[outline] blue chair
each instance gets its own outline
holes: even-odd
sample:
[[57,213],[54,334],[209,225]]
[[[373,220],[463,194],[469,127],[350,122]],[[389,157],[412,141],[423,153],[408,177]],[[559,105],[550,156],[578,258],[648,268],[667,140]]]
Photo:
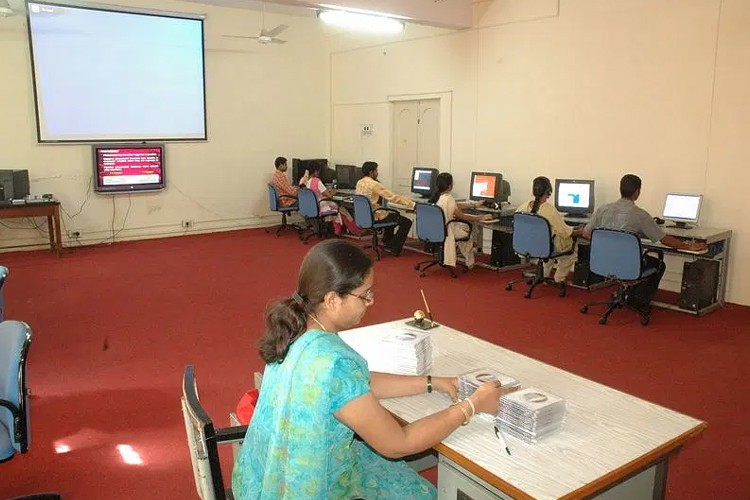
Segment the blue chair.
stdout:
[[[292,213],[298,211],[297,203],[297,197],[286,195],[279,195],[274,185],[272,184],[268,184],[268,193],[270,210],[272,211],[281,213],[282,218],[281,220],[281,224],[277,229],[275,233],[278,237],[281,231],[287,228],[292,228],[299,232],[302,230],[299,226],[287,223],[287,215]],[[295,200],[295,204],[293,206],[283,207],[279,202],[280,199],[291,199]],[[266,229],[266,232],[270,232],[270,229]]]
[[184,372],[181,403],[188,443],[193,467],[195,484],[199,498],[206,500],[225,500],[234,498],[230,488],[225,490],[218,449],[218,445],[241,442],[245,437],[248,426],[237,426],[222,428],[215,428],[211,419],[200,403],[193,365],[188,365]]
[[[26,361],[32,338],[31,328],[26,323],[19,321],[3,321],[0,325],[0,462],[8,461],[18,453],[27,453],[30,443],[30,429],[28,397],[29,393],[26,386]],[[19,500],[25,498],[39,500],[60,500],[60,495],[52,493],[15,497]]]
[[[433,258],[429,260],[420,262],[415,265],[414,269],[420,272],[420,276],[424,277],[427,269],[436,265],[447,269],[452,278],[458,278],[451,266],[444,265],[444,246],[447,233],[447,227],[444,214],[441,208],[435,204],[425,203],[416,203],[416,226],[418,239],[423,242],[431,253]],[[464,224],[470,227],[467,222],[454,220],[447,224]],[[469,237],[457,239],[455,241],[467,241]],[[464,267],[464,272],[468,271],[468,268]]]
[[520,212],[513,215],[513,249],[519,255],[527,259],[538,259],[533,278],[526,276],[510,281],[506,286],[506,290],[512,290],[514,283],[525,282],[529,285],[523,297],[530,298],[535,287],[541,283],[547,283],[557,286],[559,297],[566,297],[566,283],[559,283],[552,279],[544,276],[544,263],[555,258],[573,253],[575,246],[565,252],[555,252],[554,247],[554,242],[551,228],[549,222],[539,214]]
[[373,212],[371,202],[365,195],[353,195],[354,219],[356,225],[363,233],[363,235],[372,235],[372,240],[371,245],[368,245],[363,248],[373,248],[376,256],[376,260],[380,260],[380,255],[378,238],[379,234],[386,229],[398,226],[398,222],[378,222],[374,217],[374,212],[385,212],[399,214],[396,209],[379,208]]
[[608,309],[599,319],[599,324],[606,324],[609,316],[615,309],[627,307],[638,312],[643,326],[647,325],[650,320],[650,307],[639,308],[630,304],[629,299],[634,287],[656,273],[663,264],[663,252],[657,249],[649,250],[645,254],[654,253],[659,260],[658,267],[643,268],[643,259],[644,255],[639,236],[633,232],[609,229],[597,228],[592,231],[590,254],[590,270],[594,273],[616,282],[618,287],[611,300],[586,303],[580,308],[581,313],[587,313],[590,306],[597,305],[609,305]]
[[4,306],[3,287],[6,279],[8,275],[8,270],[5,266],[0,266],[0,321],[4,321]]
[[299,206],[299,212],[306,220],[312,232],[306,236],[300,235],[300,239],[306,243],[309,238],[317,234],[319,238],[323,239],[325,225],[324,218],[330,216],[338,214],[338,210],[329,210],[321,212],[320,207],[320,202],[314,192],[307,188],[300,187],[298,192]]

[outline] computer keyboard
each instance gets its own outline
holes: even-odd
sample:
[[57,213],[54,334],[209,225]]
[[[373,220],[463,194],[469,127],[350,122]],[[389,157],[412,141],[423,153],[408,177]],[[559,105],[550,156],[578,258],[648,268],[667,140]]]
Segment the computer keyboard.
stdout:
[[467,208],[469,209],[464,209],[463,212],[470,215],[483,215],[483,212],[473,208]]

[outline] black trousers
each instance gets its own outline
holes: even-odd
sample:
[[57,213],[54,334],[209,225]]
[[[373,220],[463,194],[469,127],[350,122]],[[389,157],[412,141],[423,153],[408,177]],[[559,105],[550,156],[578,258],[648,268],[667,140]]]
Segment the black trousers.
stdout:
[[383,243],[387,250],[396,255],[400,254],[403,248],[406,239],[412,225],[412,221],[400,214],[390,213],[384,218],[379,220],[379,222],[397,222],[399,226],[384,229],[383,238]]
[[651,302],[657,293],[659,284],[666,270],[666,266],[664,262],[660,262],[659,259],[650,255],[644,255],[642,267],[644,272],[648,269],[657,269],[657,271],[647,279],[634,287],[632,289],[628,302],[632,305],[639,308],[648,307]]

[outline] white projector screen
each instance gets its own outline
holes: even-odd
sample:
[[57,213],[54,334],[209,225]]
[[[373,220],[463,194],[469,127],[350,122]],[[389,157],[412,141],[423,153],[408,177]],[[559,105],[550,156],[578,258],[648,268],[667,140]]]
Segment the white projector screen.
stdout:
[[203,19],[119,11],[30,1],[27,7],[39,142],[84,142],[158,140],[206,140]]

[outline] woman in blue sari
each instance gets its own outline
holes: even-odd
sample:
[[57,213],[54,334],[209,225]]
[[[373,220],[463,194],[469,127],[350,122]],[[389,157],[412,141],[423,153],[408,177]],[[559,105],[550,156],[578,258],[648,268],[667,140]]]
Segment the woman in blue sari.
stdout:
[[496,413],[501,390],[493,381],[480,387],[471,397],[434,414],[403,427],[377,400],[435,391],[446,393],[456,400],[457,378],[406,376],[369,372],[366,361],[342,341],[336,333],[358,324],[369,306],[374,303],[372,260],[359,248],[342,240],[330,240],[314,246],[304,259],[299,274],[297,291],[289,298],[272,303],[266,311],[266,330],[260,344],[260,353],[266,364],[260,396],[233,472],[232,483],[235,498],[239,500],[302,499],[432,499],[436,497],[436,489],[399,459],[431,448],[478,412]]

